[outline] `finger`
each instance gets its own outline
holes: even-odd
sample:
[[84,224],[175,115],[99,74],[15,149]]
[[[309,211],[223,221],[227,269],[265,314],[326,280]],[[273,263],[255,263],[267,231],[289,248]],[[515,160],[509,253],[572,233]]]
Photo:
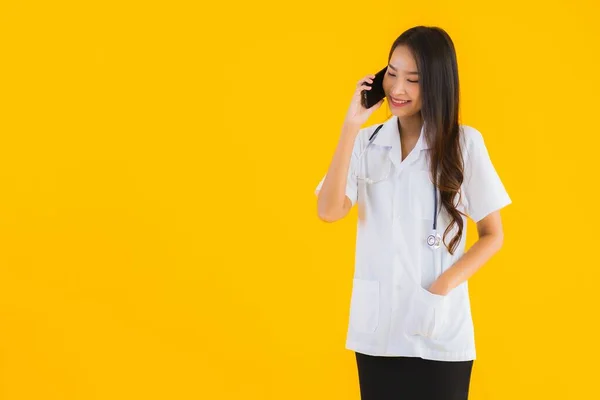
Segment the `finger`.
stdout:
[[358,86],[365,83],[365,82],[369,82],[372,83],[373,81],[374,80],[368,77],[366,77],[362,79],[357,83],[357,87]]
[[359,80],[357,84],[359,85],[365,83],[365,82],[369,82],[371,83],[373,82],[373,78],[372,78],[368,76],[366,77],[362,78],[364,79]]

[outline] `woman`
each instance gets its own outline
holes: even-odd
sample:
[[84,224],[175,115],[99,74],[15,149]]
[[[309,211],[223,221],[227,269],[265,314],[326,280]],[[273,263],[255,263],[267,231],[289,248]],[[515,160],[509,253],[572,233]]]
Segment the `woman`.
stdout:
[[[459,123],[459,82],[454,45],[447,33],[440,28],[419,26],[408,30],[398,37],[391,47],[383,88],[393,116],[384,123],[360,128],[383,101],[366,110],[360,103],[361,91],[369,89],[375,75],[369,75],[359,81],[343,125],[342,132],[329,169],[317,187],[319,217],[326,222],[336,221],[347,215],[353,205],[358,204],[358,223],[354,274],[346,348],[355,351],[362,400],[405,399],[451,400],[467,399],[473,362],[476,357],[473,327],[467,281],[502,245],[503,235],[499,210],[512,202],[492,164],[480,131]],[[466,216],[476,222],[479,240],[465,253]]]

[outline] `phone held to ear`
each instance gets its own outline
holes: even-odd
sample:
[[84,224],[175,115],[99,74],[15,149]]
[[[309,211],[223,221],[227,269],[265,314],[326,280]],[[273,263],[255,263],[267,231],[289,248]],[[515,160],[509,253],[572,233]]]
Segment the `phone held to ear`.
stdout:
[[385,74],[387,70],[387,66],[376,74],[371,85],[368,84],[368,82],[364,84],[371,86],[371,90],[363,90],[361,94],[361,102],[364,108],[370,108],[373,106],[385,97],[385,93],[383,89],[383,79]]

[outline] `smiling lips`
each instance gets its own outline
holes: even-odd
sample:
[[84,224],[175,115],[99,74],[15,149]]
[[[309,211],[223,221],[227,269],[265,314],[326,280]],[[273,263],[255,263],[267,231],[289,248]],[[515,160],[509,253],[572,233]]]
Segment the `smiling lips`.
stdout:
[[403,106],[409,103],[411,101],[409,100],[397,100],[390,97],[391,104],[397,107]]

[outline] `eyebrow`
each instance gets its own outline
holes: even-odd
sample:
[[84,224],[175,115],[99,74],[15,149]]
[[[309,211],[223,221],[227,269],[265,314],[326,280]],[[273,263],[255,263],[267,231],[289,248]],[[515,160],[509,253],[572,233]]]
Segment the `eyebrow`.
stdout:
[[[406,71],[404,72],[408,75],[419,75],[419,72],[417,71],[412,71],[408,72]],[[392,69],[392,70],[397,71],[397,68],[390,64],[387,65]]]

